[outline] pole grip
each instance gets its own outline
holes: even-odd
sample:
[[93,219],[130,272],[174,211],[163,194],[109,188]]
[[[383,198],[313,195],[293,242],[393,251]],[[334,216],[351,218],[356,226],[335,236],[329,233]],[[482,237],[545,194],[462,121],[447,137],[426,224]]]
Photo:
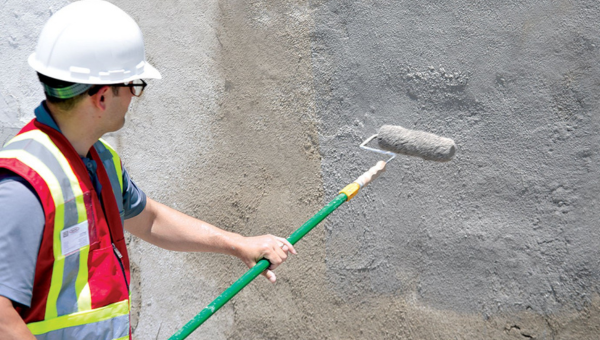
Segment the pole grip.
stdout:
[[384,171],[385,173],[385,168],[387,163],[383,161],[378,161],[377,163],[366,172],[359,177],[359,178],[354,182],[359,184],[361,188],[365,187],[367,185],[372,181],[379,177]]

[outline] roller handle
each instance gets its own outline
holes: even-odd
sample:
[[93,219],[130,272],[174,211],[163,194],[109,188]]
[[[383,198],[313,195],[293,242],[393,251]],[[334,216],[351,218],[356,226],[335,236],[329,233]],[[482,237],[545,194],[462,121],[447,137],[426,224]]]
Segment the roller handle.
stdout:
[[348,185],[343,189],[339,192],[346,195],[347,200],[351,200],[358,192],[362,188],[381,175],[385,170],[387,162],[383,161],[379,161],[376,165],[371,168],[352,183]]
[[355,182],[359,184],[361,188],[365,187],[367,185],[372,181],[379,177],[384,171],[385,173],[385,168],[387,163],[383,161],[379,161],[376,165],[372,167],[366,172],[356,179]]

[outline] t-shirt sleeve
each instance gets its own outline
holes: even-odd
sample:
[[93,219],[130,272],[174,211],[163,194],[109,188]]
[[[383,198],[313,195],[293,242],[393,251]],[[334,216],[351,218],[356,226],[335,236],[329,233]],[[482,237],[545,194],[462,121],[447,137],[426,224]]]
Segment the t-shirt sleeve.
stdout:
[[36,194],[26,181],[19,177],[11,176],[2,178],[0,174],[0,215],[1,219],[0,228],[0,294],[16,303],[30,307],[37,259],[44,229],[45,219],[42,206]]
[[137,186],[130,177],[126,169],[123,166],[123,200],[124,218],[127,219],[135,217],[143,211],[146,205],[146,196],[144,192],[140,189]]

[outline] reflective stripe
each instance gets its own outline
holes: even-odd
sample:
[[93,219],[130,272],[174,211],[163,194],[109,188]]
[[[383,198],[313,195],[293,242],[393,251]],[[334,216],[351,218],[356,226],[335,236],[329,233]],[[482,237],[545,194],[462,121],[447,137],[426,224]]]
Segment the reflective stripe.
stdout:
[[68,178],[61,166],[53,155],[49,153],[46,147],[37,141],[29,139],[12,142],[3,149],[6,150],[24,150],[28,153],[34,156],[44,163],[57,179],[61,185],[62,192],[61,193],[65,207],[65,224],[69,226],[77,224],[79,221],[76,202],[74,201],[75,196],[70,184],[63,181]]
[[75,289],[75,282],[79,269],[79,261],[80,259],[78,251],[64,258],[64,264],[62,285],[56,304],[57,316],[65,315],[77,312],[77,297]]
[[[28,139],[36,141],[41,144],[44,148],[52,154],[67,178],[63,178],[70,182],[70,187],[77,201],[77,206],[79,218],[77,223],[83,222],[88,218],[83,200],[83,194],[79,185],[79,181],[73,172],[68,161],[59,149],[55,146],[53,142],[46,134],[39,130],[33,130],[18,135],[11,140],[7,145],[7,146],[15,142]],[[66,185],[69,185],[69,183],[62,183]]]
[[[18,160],[30,167],[40,175],[48,186],[55,205],[55,209],[54,230],[60,230],[64,224],[64,205],[62,191],[57,179],[54,175],[40,160],[26,152],[21,150],[8,150],[4,151],[0,151],[0,158],[13,158]],[[57,287],[61,286],[63,273],[63,263],[64,259],[59,250],[54,249],[55,261],[54,260],[53,271],[51,281],[51,286],[48,299],[49,301],[54,300],[54,303],[47,303],[45,317],[57,317],[56,302],[58,295]],[[60,257],[55,256],[58,253]]]
[[52,319],[26,324],[30,331],[39,339],[108,339],[110,340],[120,338],[129,334],[129,300],[124,300],[104,307],[63,316]]
[[107,172],[111,185],[121,217],[121,223],[124,224],[123,191],[123,177],[121,161],[115,150],[107,143],[104,140],[100,139],[94,146],[98,153]]
[[[122,197],[123,187],[123,183],[122,170],[121,161],[119,156],[113,148],[107,142],[102,139],[99,140],[100,143],[96,143],[95,146],[99,144],[103,146],[111,153],[112,157],[111,162],[104,162],[104,158],[102,157],[103,163],[109,174],[113,172],[109,171],[107,169],[113,168],[118,176],[117,180],[118,180],[120,191]],[[110,178],[112,183],[113,179],[114,178]],[[109,167],[107,165],[113,165]],[[100,150],[97,151],[100,153]]]
[[[83,194],[79,182],[66,158],[46,134],[37,129],[15,136],[6,146],[5,150],[19,149],[23,151],[18,151],[35,157],[45,165],[59,184],[58,187],[50,187],[52,196],[62,196],[61,200],[54,199],[56,214],[54,228],[53,248],[55,261],[54,260],[50,289],[47,301],[45,319],[53,318],[58,316],[91,309],[91,294],[88,284],[88,264],[89,246],[82,247],[78,253],[69,255],[66,260],[62,253],[60,234],[62,230],[87,220],[87,214]],[[19,159],[40,174],[46,183],[50,183],[42,173],[29,162]]]
[[95,323],[61,329],[36,336],[37,340],[46,340],[83,339],[104,340],[125,339],[129,339],[129,316],[127,315]]

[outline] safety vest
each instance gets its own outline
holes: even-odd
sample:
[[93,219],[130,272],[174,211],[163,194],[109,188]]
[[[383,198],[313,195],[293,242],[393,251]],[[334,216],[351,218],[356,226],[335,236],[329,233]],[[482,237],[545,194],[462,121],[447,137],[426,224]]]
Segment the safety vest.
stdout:
[[123,190],[121,161],[115,151],[103,141],[96,142],[90,152],[91,157],[97,164],[97,174],[101,187],[101,198],[97,195],[85,165],[71,144],[59,131],[33,120],[0,150],[0,168],[5,168],[19,175],[29,182],[36,192],[42,204],[45,216],[45,226],[36,265],[31,308],[16,308],[31,332],[39,339],[49,340],[60,339],[75,339],[118,340],[130,339],[129,313],[130,309],[129,272],[129,263],[123,231]]

